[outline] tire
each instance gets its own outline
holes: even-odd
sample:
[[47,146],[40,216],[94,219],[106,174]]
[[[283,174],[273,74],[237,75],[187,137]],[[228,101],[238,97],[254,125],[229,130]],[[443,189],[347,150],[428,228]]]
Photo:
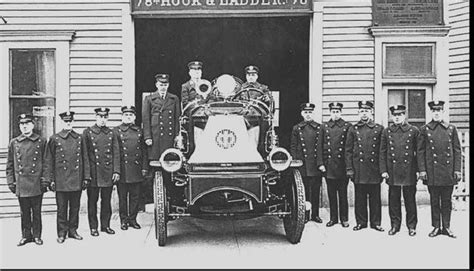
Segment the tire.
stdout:
[[289,210],[291,214],[284,217],[283,222],[286,235],[287,238],[290,243],[295,244],[299,243],[301,239],[305,224],[305,191],[301,175],[298,169],[291,169],[292,173],[288,174],[288,186],[286,190],[286,196],[289,202]]
[[163,181],[163,176],[161,171],[157,170],[155,173],[153,190],[154,194],[154,209],[155,231],[155,237],[158,241],[158,246],[165,246],[167,239],[167,226],[168,206],[166,194],[166,188]]

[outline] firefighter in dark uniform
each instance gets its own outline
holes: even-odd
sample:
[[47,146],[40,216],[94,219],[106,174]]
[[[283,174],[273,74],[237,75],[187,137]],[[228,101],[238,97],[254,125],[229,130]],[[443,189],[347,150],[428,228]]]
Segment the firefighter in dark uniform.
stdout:
[[248,88],[254,88],[262,91],[264,95],[254,91],[249,91],[246,95],[248,96],[244,97],[248,100],[249,98],[254,99],[262,99],[265,103],[269,103],[271,99],[271,94],[268,86],[264,84],[259,83],[257,80],[258,80],[259,73],[259,69],[258,67],[253,65],[248,65],[250,66],[245,67],[246,80],[247,81],[242,84],[241,89]]
[[96,108],[96,124],[83,130],[84,147],[86,147],[87,153],[85,157],[86,167],[91,170],[85,173],[85,178],[91,180],[90,184],[87,189],[88,201],[88,217],[90,230],[92,236],[98,236],[97,202],[100,194],[101,201],[100,212],[100,221],[101,231],[110,234],[115,234],[114,230],[110,228],[110,221],[112,212],[111,205],[111,197],[113,189],[113,185],[117,184],[120,178],[120,159],[119,146],[112,129],[106,126],[108,119],[110,108]]
[[434,228],[429,234],[430,237],[434,237],[440,234],[444,234],[452,238],[456,238],[455,234],[451,231],[450,226],[452,203],[452,195],[454,186],[461,180],[461,150],[460,143],[456,127],[454,125],[446,123],[443,119],[444,109],[444,101],[436,101],[428,102],[432,116],[432,121],[420,128],[420,134],[418,144],[418,163],[420,174],[420,178],[427,187],[430,195],[432,225]]
[[[182,108],[184,109],[187,104],[197,99],[204,98],[199,96],[197,89],[201,82],[203,62],[199,61],[190,61],[188,65],[190,80],[182,84],[181,94],[181,98]],[[210,98],[209,94],[206,98]]]
[[351,126],[351,124],[341,118],[341,112],[343,107],[343,103],[330,103],[329,108],[331,116],[331,119],[323,125],[322,133],[323,143],[323,160],[326,171],[326,180],[329,203],[330,211],[330,220],[325,226],[330,227],[338,223],[339,217],[343,227],[349,227],[348,218],[348,205],[347,190],[348,182],[345,172],[346,168],[345,161],[345,143],[348,131]]
[[18,197],[21,213],[21,219],[22,237],[17,246],[21,246],[34,241],[38,246],[44,243],[41,238],[42,230],[41,212],[43,193],[47,191],[50,181],[47,177],[49,171],[47,159],[47,143],[46,139],[33,132],[34,127],[33,116],[29,114],[22,114],[18,116],[20,130],[22,134],[12,139],[9,144],[6,172],[7,183],[10,190]]
[[83,188],[85,190],[87,181],[83,178],[85,170],[83,157],[87,154],[83,144],[82,136],[72,129],[75,112],[68,111],[58,114],[65,124],[65,128],[58,133],[51,136],[48,143],[49,153],[49,159],[51,171],[50,178],[51,179],[50,190],[56,192],[57,214],[57,233],[58,237],[57,242],[62,243],[65,241],[67,233],[70,238],[80,240],[84,239],[77,232],[79,224],[79,218],[80,200]]
[[313,113],[315,105],[311,103],[305,103],[300,106],[303,121],[294,126],[292,131],[291,140],[290,152],[293,158],[303,161],[303,166],[299,169],[303,178],[305,189],[306,198],[311,204],[311,220],[322,224],[322,220],[319,216],[319,200],[322,177],[322,171],[325,171],[322,159],[322,138],[321,125],[313,120]]
[[379,162],[381,175],[389,186],[389,214],[391,222],[391,228],[387,234],[393,235],[400,231],[402,217],[401,202],[401,194],[403,190],[403,195],[406,213],[406,223],[410,237],[416,234],[417,217],[416,196],[416,186],[417,178],[416,174],[418,170],[416,157],[417,149],[417,141],[419,134],[419,129],[406,121],[406,108],[403,104],[389,107],[392,115],[393,124],[383,130],[381,140]]
[[358,111],[360,120],[349,129],[346,141],[345,151],[346,167],[346,174],[348,178],[354,182],[355,190],[355,215],[357,224],[352,230],[357,231],[367,227],[368,218],[367,201],[368,196],[370,212],[370,227],[378,231],[385,231],[381,226],[381,188],[380,184],[382,180],[379,171],[379,160],[380,142],[383,126],[372,121],[373,107],[373,103],[369,101],[361,101],[358,103],[359,109]]
[[169,86],[169,75],[165,74],[157,74],[155,77],[157,90],[153,93],[144,99],[142,110],[143,130],[145,142],[148,147],[148,156],[149,160],[159,160],[160,157],[164,150],[173,147],[174,141],[179,132],[179,118],[181,114],[181,109],[178,97],[175,95],[167,91]]
[[114,130],[119,145],[121,161],[120,179],[118,184],[119,206],[119,212],[122,230],[127,230],[129,226],[136,229],[140,229],[142,227],[137,223],[136,216],[137,218],[140,190],[140,186],[148,172],[148,162],[146,152],[146,146],[144,142],[142,129],[134,123],[136,116],[136,110],[134,106],[122,106],[122,124],[114,128]]

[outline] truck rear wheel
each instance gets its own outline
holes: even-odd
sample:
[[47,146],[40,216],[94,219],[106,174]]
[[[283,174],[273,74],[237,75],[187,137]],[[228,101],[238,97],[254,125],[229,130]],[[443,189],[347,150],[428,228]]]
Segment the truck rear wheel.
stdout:
[[285,216],[283,220],[286,236],[289,242],[296,244],[300,242],[304,228],[305,224],[305,192],[302,178],[300,173],[298,169],[289,169],[292,171],[288,176],[288,185],[286,191],[286,196],[288,200],[289,204],[289,208],[288,208],[291,213],[290,215]]
[[155,172],[153,192],[154,190],[154,209],[155,231],[155,237],[158,241],[158,246],[165,246],[167,238],[167,227],[168,205],[166,193],[166,188],[163,181],[162,171],[158,170]]

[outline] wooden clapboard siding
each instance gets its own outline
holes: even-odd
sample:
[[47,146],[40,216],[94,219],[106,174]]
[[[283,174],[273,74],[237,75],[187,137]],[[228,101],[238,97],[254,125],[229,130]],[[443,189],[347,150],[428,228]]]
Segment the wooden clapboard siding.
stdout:
[[470,85],[469,80],[469,50],[469,5],[469,1],[463,0],[454,0],[448,1],[449,5],[448,7],[449,25],[452,27],[449,34],[449,75],[450,97],[450,109],[449,113],[451,122],[458,127],[460,131],[467,131],[469,128],[469,89]]
[[[70,109],[77,112],[76,123],[77,130],[81,133],[84,128],[93,124],[95,118],[93,109],[100,106],[111,108],[110,121],[111,126],[118,125],[121,117],[120,108],[122,104],[123,88],[123,43],[125,38],[129,39],[134,37],[125,37],[123,33],[123,15],[130,5],[129,0],[1,0],[0,5],[0,15],[9,23],[0,25],[0,31],[74,31],[75,35],[70,44],[70,51],[69,58],[63,61],[69,61],[70,71],[69,103]],[[5,174],[6,150],[0,150],[0,216],[19,215],[19,208],[17,199],[7,188]],[[43,204],[43,210],[47,212],[55,211],[55,201],[53,192],[46,192]]]
[[349,121],[353,122],[357,120],[357,101],[361,99],[374,100],[374,38],[369,34],[368,29],[372,22],[371,6],[369,2],[349,4],[346,3],[326,2],[323,8],[323,98],[323,122],[329,118],[328,103],[337,101],[344,103],[344,118]]

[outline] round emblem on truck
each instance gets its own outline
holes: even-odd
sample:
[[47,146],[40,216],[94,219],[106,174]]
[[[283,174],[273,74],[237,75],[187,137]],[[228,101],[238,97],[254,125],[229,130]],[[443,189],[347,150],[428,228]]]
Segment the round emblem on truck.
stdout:
[[218,132],[215,138],[215,140],[217,144],[220,148],[227,149],[231,148],[235,145],[237,138],[234,132],[228,129],[223,129]]

